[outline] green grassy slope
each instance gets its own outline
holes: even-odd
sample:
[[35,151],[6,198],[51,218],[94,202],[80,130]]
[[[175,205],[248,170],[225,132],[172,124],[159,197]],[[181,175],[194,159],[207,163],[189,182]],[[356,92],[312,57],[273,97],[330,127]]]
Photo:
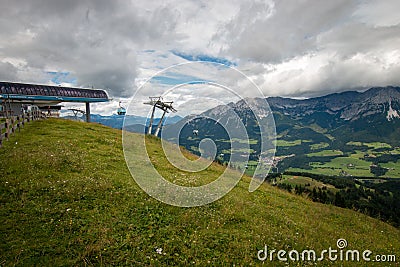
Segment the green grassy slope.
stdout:
[[[214,266],[235,264],[241,266],[258,265],[257,251],[267,245],[271,249],[297,250],[312,249],[319,251],[331,247],[336,250],[336,239],[345,238],[349,244],[348,249],[369,250],[379,254],[396,254],[400,262],[400,231],[392,226],[353,211],[312,202],[264,184],[254,193],[248,193],[249,178],[245,178],[225,197],[209,205],[193,208],[182,208],[170,206],[156,201],[141,190],[132,178],[126,166],[122,149],[120,131],[94,124],[51,119],[30,123],[0,149],[0,238],[0,265],[122,265],[147,266],[185,265]],[[160,153],[159,139],[150,138],[148,148],[159,171],[184,184],[211,178],[222,171],[222,166],[213,165],[203,173],[193,174],[175,170]],[[147,166],[139,163],[145,154],[143,150],[137,155],[138,163],[133,171],[137,175],[146,173]],[[323,266],[332,265],[359,266],[360,263],[339,262],[335,263],[324,260]],[[133,133],[130,137],[133,144],[140,139]],[[275,260],[271,265],[277,266],[285,264]],[[306,263],[297,262],[292,265],[305,265]],[[391,266],[387,263],[378,266]]]

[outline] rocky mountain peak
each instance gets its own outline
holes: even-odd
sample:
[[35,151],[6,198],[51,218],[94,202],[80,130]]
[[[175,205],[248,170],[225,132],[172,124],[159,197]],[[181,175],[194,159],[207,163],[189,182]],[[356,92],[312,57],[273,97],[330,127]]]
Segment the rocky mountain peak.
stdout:
[[370,103],[377,104],[381,104],[393,102],[400,102],[400,87],[393,87],[392,86],[388,87],[372,88],[363,93],[364,98],[370,102]]

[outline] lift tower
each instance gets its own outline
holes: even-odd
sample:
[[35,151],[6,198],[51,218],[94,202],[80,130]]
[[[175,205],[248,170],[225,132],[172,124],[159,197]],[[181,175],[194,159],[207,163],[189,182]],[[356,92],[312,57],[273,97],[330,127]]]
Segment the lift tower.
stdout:
[[145,102],[144,104],[153,106],[150,120],[148,128],[147,134],[151,134],[152,130],[152,126],[154,118],[155,109],[158,108],[162,110],[163,110],[163,114],[158,124],[154,134],[156,136],[158,136],[160,130],[162,125],[162,122],[164,118],[166,113],[170,112],[174,112],[178,111],[174,108],[172,106],[173,101],[167,101],[169,102],[163,101],[163,100],[161,96],[158,97],[150,97],[149,96],[150,100],[149,102]]

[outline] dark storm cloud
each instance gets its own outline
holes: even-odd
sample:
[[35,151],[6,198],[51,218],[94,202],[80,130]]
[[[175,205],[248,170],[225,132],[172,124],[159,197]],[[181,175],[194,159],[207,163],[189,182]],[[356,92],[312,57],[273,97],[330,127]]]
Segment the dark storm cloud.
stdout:
[[12,81],[16,79],[17,75],[17,68],[16,68],[11,64],[7,62],[4,62],[6,63],[0,61],[0,80],[5,81]]
[[[344,0],[331,1],[309,0],[300,1],[282,0],[222,0],[218,1],[180,0],[151,1],[139,0],[74,0],[68,1],[46,0],[20,1],[16,0],[1,0],[0,5],[0,63],[1,79],[28,82],[49,82],[48,72],[63,72],[76,79],[76,86],[106,88],[114,98],[131,96],[137,85],[153,75],[156,71],[191,58],[198,59],[200,55],[207,58],[215,58],[237,63],[237,67],[253,78],[267,95],[308,96],[369,86],[400,85],[399,77],[400,51],[397,45],[400,41],[400,1]],[[178,57],[169,51],[178,51],[187,57]],[[153,53],[141,53],[141,51],[156,51]]]
[[[69,72],[76,77],[78,86],[90,86],[109,89],[110,94],[116,96],[131,96],[135,87],[136,69],[136,51],[144,46],[159,46],[174,37],[175,15],[169,8],[161,6],[149,10],[128,1],[66,1],[40,0],[38,1],[2,1],[0,12],[1,17],[0,22],[0,55],[12,63],[16,61],[20,63],[20,72],[18,78],[22,81],[29,82],[30,76],[24,76],[27,70],[39,70],[64,71]],[[8,80],[16,78],[10,69],[3,74]]]
[[234,54],[243,58],[248,58],[254,61],[268,63],[278,63],[294,57],[317,49],[318,44],[317,37],[322,33],[336,26],[344,23],[347,17],[351,15],[355,8],[354,1],[343,0],[333,1],[317,1],[313,0],[299,1],[282,0],[280,1],[253,1],[243,2],[239,12],[230,22],[225,25],[224,30],[217,33],[213,38],[219,41],[221,37],[224,41],[231,40],[230,44],[226,46],[225,50],[227,54]]

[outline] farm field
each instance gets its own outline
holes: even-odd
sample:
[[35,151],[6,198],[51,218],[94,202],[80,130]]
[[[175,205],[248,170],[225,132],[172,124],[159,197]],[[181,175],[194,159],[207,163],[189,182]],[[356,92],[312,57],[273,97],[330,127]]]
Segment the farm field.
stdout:
[[[325,143],[310,144],[309,147],[310,152],[305,154],[300,163],[296,163],[298,158],[302,156],[301,140],[294,140],[287,143],[293,146],[284,151],[286,154],[291,153],[296,153],[295,159],[289,158],[290,162],[284,170],[289,171],[300,171],[325,175],[337,176],[374,177],[375,175],[371,171],[371,165],[378,165],[386,170],[384,174],[379,175],[379,177],[390,178],[400,178],[400,149],[397,147],[393,147],[387,143],[375,142],[366,143],[353,141],[346,144],[345,152],[338,149],[329,149],[329,145]],[[287,144],[286,140],[280,143]]]
[[278,183],[284,183],[292,185],[293,187],[297,185],[298,186],[302,186],[307,185],[308,188],[312,190],[314,188],[321,188],[325,187],[331,190],[336,191],[335,187],[329,184],[323,183],[319,181],[313,179],[309,177],[304,176],[284,175],[280,178],[276,179],[277,184]]
[[287,147],[299,145],[303,143],[308,143],[312,141],[308,140],[300,140],[290,141],[286,141],[281,139],[277,139],[279,140],[276,140],[276,146]]

